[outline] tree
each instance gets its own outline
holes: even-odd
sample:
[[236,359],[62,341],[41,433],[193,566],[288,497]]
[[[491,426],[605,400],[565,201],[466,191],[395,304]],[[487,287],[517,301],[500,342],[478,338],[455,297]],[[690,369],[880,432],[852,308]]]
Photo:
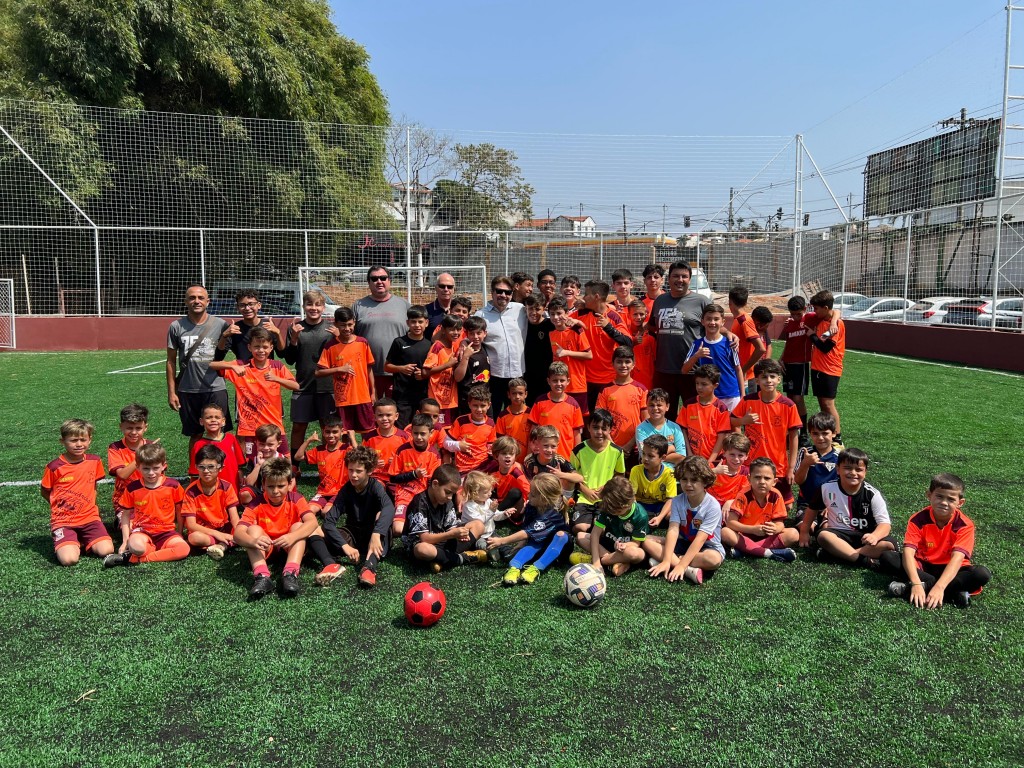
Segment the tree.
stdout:
[[518,157],[513,151],[497,147],[490,143],[464,145],[456,144],[454,148],[456,175],[455,182],[463,189],[454,197],[460,204],[456,226],[468,229],[503,229],[515,221],[532,216],[532,196],[536,190],[527,184],[517,163]]

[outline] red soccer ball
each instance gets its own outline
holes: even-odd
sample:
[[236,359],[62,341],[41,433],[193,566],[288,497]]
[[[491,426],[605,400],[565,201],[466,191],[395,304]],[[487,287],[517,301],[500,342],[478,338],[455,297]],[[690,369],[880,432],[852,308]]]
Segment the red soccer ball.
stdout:
[[404,614],[411,625],[418,627],[429,627],[438,622],[444,614],[446,607],[446,599],[444,593],[439,588],[428,582],[420,582],[408,590],[404,602]]

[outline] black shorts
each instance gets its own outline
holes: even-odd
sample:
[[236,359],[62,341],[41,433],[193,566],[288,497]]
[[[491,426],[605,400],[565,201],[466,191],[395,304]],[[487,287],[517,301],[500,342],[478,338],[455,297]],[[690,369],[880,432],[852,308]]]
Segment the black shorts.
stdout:
[[199,393],[178,392],[180,407],[178,411],[182,426],[181,433],[188,436],[200,436],[205,432],[200,422],[203,407],[209,403],[215,403],[221,406],[226,420],[224,428],[225,432],[233,430],[232,414],[229,407],[228,394],[226,390],[219,390]]
[[784,363],[783,392],[787,397],[800,396],[804,396],[808,394],[810,377],[810,368],[809,363]]
[[318,392],[314,391],[307,393],[296,392],[291,395],[290,417],[291,423],[307,424],[317,421],[322,425],[325,419],[338,415],[334,401],[333,392]]
[[[862,540],[863,534],[856,531],[843,531],[826,528],[820,530],[819,534],[826,532],[839,538],[853,548],[857,549],[864,545]],[[895,544],[894,539],[890,536],[886,536],[878,542],[889,542]]]
[[616,553],[616,546],[617,542],[615,538],[609,535],[606,531],[602,530],[599,539],[599,544],[604,550],[610,554]]
[[571,526],[584,525],[588,528],[592,528],[595,517],[596,508],[595,505],[576,503],[572,508],[570,516],[571,516]]
[[838,388],[840,380],[840,376],[832,376],[816,370],[811,370],[811,384],[815,398],[836,399]]

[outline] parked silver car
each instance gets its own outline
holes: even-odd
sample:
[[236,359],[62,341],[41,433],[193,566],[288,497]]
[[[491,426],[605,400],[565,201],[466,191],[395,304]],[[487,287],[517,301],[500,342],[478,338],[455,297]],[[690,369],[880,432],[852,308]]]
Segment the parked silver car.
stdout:
[[947,306],[965,300],[964,297],[937,296],[920,299],[906,314],[907,322],[930,324],[938,324],[942,323],[947,313]]
[[902,320],[904,316],[904,311],[909,310],[914,304],[907,299],[898,297],[884,297],[874,298],[866,297],[843,311],[843,318],[854,320]]

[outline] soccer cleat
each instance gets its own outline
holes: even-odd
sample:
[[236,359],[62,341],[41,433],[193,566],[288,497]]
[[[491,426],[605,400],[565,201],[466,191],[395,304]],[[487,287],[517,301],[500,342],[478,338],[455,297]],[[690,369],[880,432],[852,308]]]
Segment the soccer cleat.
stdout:
[[958,591],[953,593],[951,600],[954,606],[964,609],[968,608],[970,605],[970,594],[966,591]]
[[281,591],[283,597],[296,597],[299,593],[299,581],[297,573],[288,571],[283,573],[280,578],[279,583]]
[[514,567],[510,567],[503,576],[502,583],[506,586],[513,586],[517,584],[521,575],[520,569]]
[[788,563],[792,562],[796,559],[796,555],[793,549],[789,548],[774,548],[770,550],[769,559],[780,562],[784,562]]
[[463,563],[481,564],[486,564],[489,560],[486,550],[477,549],[475,550],[469,550],[462,553]]
[[496,547],[487,550],[489,561],[493,564],[500,564],[502,560],[502,554],[501,547]]
[[899,581],[893,581],[888,584],[887,590],[887,594],[892,597],[902,598],[906,596],[908,590],[908,586],[906,583]]
[[533,584],[541,574],[541,571],[533,565],[530,565],[523,569],[519,577],[519,581],[528,585]]
[[345,568],[336,563],[333,563],[326,566],[315,576],[314,581],[317,586],[324,587],[329,586],[335,579],[339,577],[345,572]]
[[697,585],[703,584],[703,573],[702,569],[691,566],[688,566],[685,570],[684,575],[686,579]]
[[440,563],[435,561],[430,563],[430,568],[431,572],[436,574],[442,572],[442,567]]
[[358,581],[360,587],[371,588],[376,585],[376,572],[365,566],[360,572],[358,576]]
[[102,563],[104,568],[110,568],[119,566],[128,565],[131,557],[130,552],[126,551],[123,553],[112,553],[104,557]]
[[225,547],[221,544],[213,544],[206,548],[206,554],[211,558],[215,560],[222,560],[225,554]]
[[256,601],[273,592],[274,588],[273,583],[269,576],[256,576],[253,584],[248,593],[248,599],[251,601]]
[[732,559],[739,560],[744,558],[744,553],[740,551],[738,547],[732,547],[729,552],[729,557]]
[[570,563],[573,565],[592,563],[592,557],[590,553],[582,552],[573,552],[570,556]]

